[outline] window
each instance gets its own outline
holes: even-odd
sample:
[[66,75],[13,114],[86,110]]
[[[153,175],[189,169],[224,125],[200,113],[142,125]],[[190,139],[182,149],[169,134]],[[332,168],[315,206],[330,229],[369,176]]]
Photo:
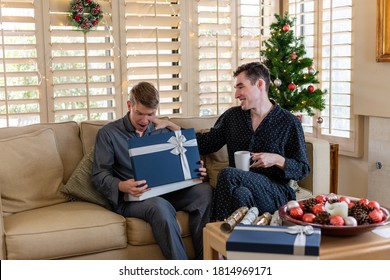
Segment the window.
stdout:
[[[328,141],[340,144],[340,151],[345,154],[356,155],[360,153],[357,143],[359,136],[359,119],[352,114],[352,50],[353,46],[352,37],[352,0],[287,0],[284,7],[288,9],[290,16],[296,17],[295,34],[304,36],[307,55],[313,59],[315,68],[320,72],[319,77],[322,88],[327,90],[326,101],[326,108],[316,116],[312,118],[305,116],[303,122],[305,132],[328,140]],[[323,122],[318,124],[319,116]]]
[[238,65],[249,61],[258,60],[262,41],[267,39],[270,25],[279,6],[279,1],[265,0],[208,0],[190,1],[168,0],[97,0],[105,15],[97,28],[86,33],[76,30],[68,18],[69,0],[50,0],[46,1],[28,0],[2,0],[0,8],[1,17],[0,56],[0,126],[17,126],[42,122],[50,122],[94,120],[111,120],[119,118],[127,111],[126,101],[131,87],[143,79],[152,83],[160,90],[160,102],[159,115],[219,115],[235,103],[232,74]]
[[70,1],[64,0],[51,0],[42,2],[43,12],[48,11],[48,20],[42,23],[48,27],[49,32],[44,34],[46,57],[45,63],[46,67],[47,90],[49,103],[49,119],[57,122],[69,120],[77,121],[102,119],[109,120],[118,118],[116,107],[121,104],[120,100],[121,94],[116,92],[116,78],[120,76],[119,68],[115,67],[115,40],[113,36],[113,28],[111,20],[112,11],[108,2],[99,1],[105,14],[103,19],[95,31],[86,32],[76,31],[74,27],[70,25],[67,12]]
[[182,84],[181,45],[180,36],[181,32],[180,1],[129,0],[125,0],[126,46],[127,67],[126,67],[128,86],[130,88],[141,80],[153,83],[160,92],[160,102],[159,115],[165,115],[182,113],[181,99],[182,91]]
[[44,74],[38,67],[38,50],[36,33],[37,25],[35,20],[36,16],[32,0],[26,0],[24,1],[2,1],[0,8],[1,27],[0,34],[0,127],[9,126],[19,126],[27,124],[40,122],[42,109],[43,110],[40,92],[41,92],[41,84]]
[[262,41],[267,39],[269,35],[269,27],[274,18],[275,6],[271,0],[265,1],[256,1],[250,0],[232,1],[220,0],[216,1],[204,0],[197,1],[197,34],[199,79],[198,83],[199,105],[199,115],[219,115],[234,104],[234,91],[232,78],[232,74],[238,65],[251,61],[259,60],[260,49]]

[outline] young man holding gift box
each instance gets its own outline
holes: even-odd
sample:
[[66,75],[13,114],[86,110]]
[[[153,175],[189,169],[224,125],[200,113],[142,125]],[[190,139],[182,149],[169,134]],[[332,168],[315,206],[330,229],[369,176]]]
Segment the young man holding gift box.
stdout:
[[[181,235],[180,228],[176,219],[176,211],[181,210],[189,213],[190,220],[189,224],[195,252],[195,259],[203,259],[203,239],[202,234],[203,228],[209,220],[211,205],[212,190],[209,184],[203,183],[170,193],[140,201],[125,201],[124,194],[130,194],[136,197],[149,190],[146,180],[135,181],[128,150],[128,139],[131,138],[163,133],[181,129],[177,125],[167,120],[156,118],[156,113],[159,103],[159,92],[151,83],[141,82],[131,89],[129,99],[127,103],[129,112],[122,118],[107,124],[100,129],[97,135],[96,140],[92,180],[96,188],[110,201],[114,211],[126,217],[133,217],[142,219],[150,224],[156,241],[160,247],[166,259],[187,259],[185,248]],[[206,176],[206,168],[199,168],[201,177]]]
[[[290,180],[300,180],[309,174],[309,165],[307,157],[305,141],[302,126],[298,118],[269,99],[268,94],[270,79],[269,70],[262,64],[258,62],[252,62],[239,67],[234,73],[236,91],[234,96],[241,102],[240,106],[232,107],[223,113],[209,132],[202,134],[197,134],[198,147],[201,155],[217,151],[226,144],[229,157],[229,167],[220,171],[214,196],[211,220],[223,220],[231,215],[237,209],[243,206],[252,207],[257,207],[260,213],[268,212],[273,213],[289,200],[295,199],[295,194],[292,188],[288,184]],[[234,156],[235,151],[250,151],[251,155],[249,171],[237,169]]]

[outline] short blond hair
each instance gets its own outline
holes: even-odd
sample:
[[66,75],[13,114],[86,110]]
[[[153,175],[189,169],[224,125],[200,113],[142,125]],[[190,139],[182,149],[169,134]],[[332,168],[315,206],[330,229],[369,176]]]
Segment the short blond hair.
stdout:
[[157,109],[159,104],[159,92],[154,86],[154,85],[148,82],[139,82],[138,84],[133,87],[130,91],[129,100],[132,105],[134,105],[137,103],[141,104],[148,108],[155,109]]

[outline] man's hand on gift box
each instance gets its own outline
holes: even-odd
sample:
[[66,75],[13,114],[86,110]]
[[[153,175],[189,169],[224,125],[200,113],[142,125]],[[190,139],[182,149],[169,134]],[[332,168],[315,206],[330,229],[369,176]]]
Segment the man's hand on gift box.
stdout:
[[133,179],[128,179],[130,180],[122,181],[119,184],[119,189],[121,192],[128,193],[135,197],[139,197],[140,196],[145,192],[150,190],[147,185],[145,180],[136,181]]
[[154,123],[156,129],[160,129],[167,128],[172,131],[177,131],[181,129],[179,126],[170,121],[166,119],[162,119],[154,117],[151,117],[150,120],[153,124]]
[[200,162],[202,167],[199,168],[200,175],[200,179],[204,181],[208,179],[207,169],[204,166],[204,162],[201,160]]

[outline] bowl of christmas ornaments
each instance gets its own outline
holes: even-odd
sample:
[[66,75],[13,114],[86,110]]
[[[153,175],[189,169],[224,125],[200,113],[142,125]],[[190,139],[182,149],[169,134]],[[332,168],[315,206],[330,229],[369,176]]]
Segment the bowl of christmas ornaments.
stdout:
[[321,228],[321,234],[335,236],[348,236],[360,234],[372,230],[377,227],[390,223],[390,209],[382,206],[377,201],[371,201],[366,198],[354,198],[347,196],[331,193],[326,195],[322,194],[308,199],[300,200],[291,200],[279,209],[279,214],[284,222],[302,225],[310,225],[314,227]]

